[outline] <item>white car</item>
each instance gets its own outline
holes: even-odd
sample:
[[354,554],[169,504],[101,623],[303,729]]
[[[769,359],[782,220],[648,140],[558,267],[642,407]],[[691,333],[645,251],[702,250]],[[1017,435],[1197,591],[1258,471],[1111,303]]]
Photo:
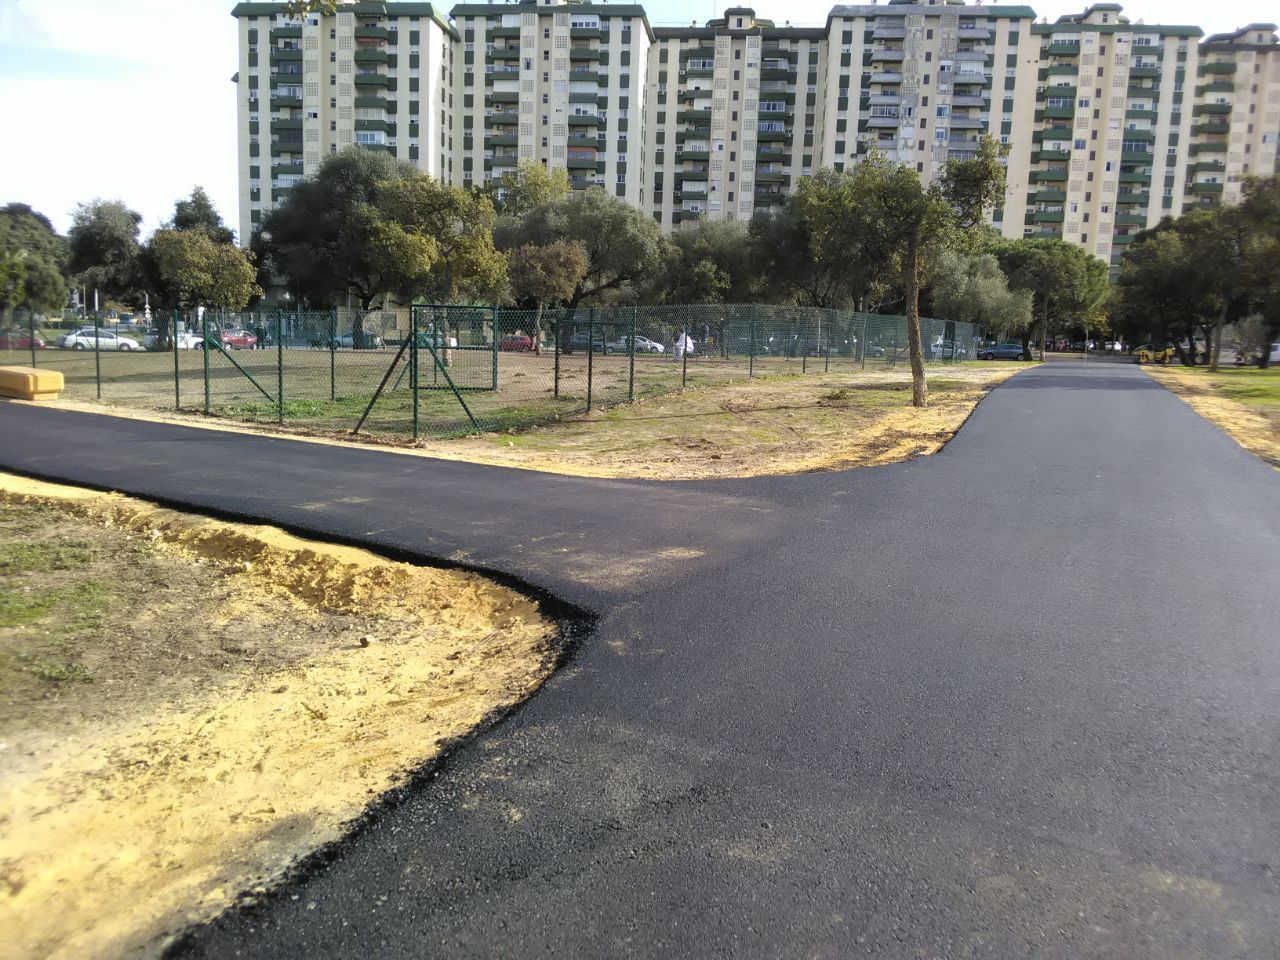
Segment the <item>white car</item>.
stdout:
[[60,337],[57,342],[58,347],[64,349],[87,350],[95,349],[95,335],[97,349],[103,351],[131,351],[143,349],[136,340],[121,336],[113,332],[99,329],[96,333],[92,328],[79,328]]
[[[644,336],[635,335],[635,353],[641,353],[660,354],[665,352],[664,345]],[[630,348],[630,335],[625,335],[607,344],[608,351],[618,353],[627,353]]]
[[[191,332],[181,332],[176,335],[176,347],[181,350],[193,350],[201,348],[203,341],[201,337]],[[142,344],[145,350],[159,350],[160,339],[156,332],[147,332],[143,338]]]

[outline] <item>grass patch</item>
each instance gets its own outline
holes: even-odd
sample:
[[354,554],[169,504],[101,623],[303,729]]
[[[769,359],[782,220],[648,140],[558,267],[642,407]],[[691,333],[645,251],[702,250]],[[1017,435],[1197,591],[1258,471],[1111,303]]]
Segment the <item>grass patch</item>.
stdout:
[[1242,446],[1275,466],[1280,466],[1280,368],[1229,368],[1213,373],[1201,368],[1169,367],[1144,367],[1149,375],[1183,398],[1195,410],[1221,427]]
[[98,552],[94,545],[86,540],[54,540],[20,543],[0,543],[0,574],[8,574],[44,570],[68,570],[88,564],[98,557]]
[[83,664],[75,663],[69,663],[49,662],[36,665],[33,670],[36,676],[43,680],[54,682],[76,682],[89,683],[93,682],[93,677],[90,671]]

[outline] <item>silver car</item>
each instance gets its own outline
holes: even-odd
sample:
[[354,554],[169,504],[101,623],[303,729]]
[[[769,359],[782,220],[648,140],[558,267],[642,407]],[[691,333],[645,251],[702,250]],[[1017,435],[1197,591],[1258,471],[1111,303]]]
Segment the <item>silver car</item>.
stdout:
[[92,327],[76,329],[60,337],[57,342],[58,347],[63,349],[90,350],[97,349],[101,351],[133,351],[143,349],[136,340],[121,336],[113,332],[99,329],[95,332]]

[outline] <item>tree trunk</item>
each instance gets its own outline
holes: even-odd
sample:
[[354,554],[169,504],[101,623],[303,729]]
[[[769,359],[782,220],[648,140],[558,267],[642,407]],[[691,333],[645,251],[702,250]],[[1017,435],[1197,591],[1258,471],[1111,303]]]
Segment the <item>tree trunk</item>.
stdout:
[[1224,306],[1221,314],[1214,328],[1212,348],[1212,352],[1209,366],[1210,372],[1217,372],[1219,368],[1222,336],[1225,326],[1228,313],[1228,307]]
[[918,241],[913,238],[908,247],[905,266],[905,312],[912,379],[912,406],[919,408],[927,406],[927,386],[923,362],[919,308]]
[[1045,352],[1047,336],[1047,332],[1049,324],[1049,300],[1047,294],[1043,298],[1043,308],[1041,328],[1040,349],[1040,360],[1045,362]]
[[536,315],[533,326],[533,348],[535,356],[542,356],[542,320],[544,308],[544,303],[539,299]]

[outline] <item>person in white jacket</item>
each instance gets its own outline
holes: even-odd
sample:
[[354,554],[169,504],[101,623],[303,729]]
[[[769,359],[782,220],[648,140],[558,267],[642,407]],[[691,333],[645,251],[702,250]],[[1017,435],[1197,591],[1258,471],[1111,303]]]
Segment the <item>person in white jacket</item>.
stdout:
[[680,332],[676,338],[673,353],[673,361],[680,362],[683,358],[686,352],[691,356],[695,351],[695,341],[685,332]]

